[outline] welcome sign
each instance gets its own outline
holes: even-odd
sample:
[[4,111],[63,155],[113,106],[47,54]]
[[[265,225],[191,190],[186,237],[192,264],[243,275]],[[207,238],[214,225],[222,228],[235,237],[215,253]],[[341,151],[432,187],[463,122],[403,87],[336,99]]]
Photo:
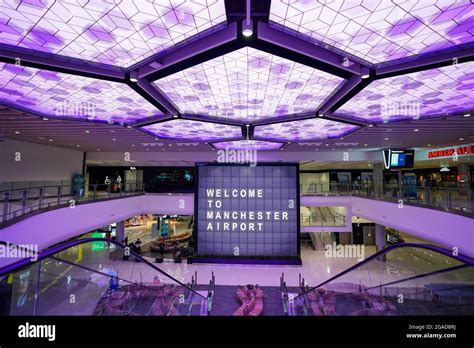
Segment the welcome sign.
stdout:
[[254,166],[217,164],[198,164],[196,169],[197,177],[197,194],[195,208],[196,224],[195,237],[198,255],[214,256],[257,257],[299,257],[299,214],[298,179],[299,175],[297,166],[293,164],[263,165]]

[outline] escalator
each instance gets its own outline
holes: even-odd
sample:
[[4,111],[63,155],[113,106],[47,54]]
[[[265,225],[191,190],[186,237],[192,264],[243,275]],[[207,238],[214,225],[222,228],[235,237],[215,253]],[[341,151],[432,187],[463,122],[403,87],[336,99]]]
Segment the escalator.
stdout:
[[209,314],[212,301],[212,292],[202,285],[194,284],[194,280],[188,284],[165,272],[143,257],[116,241],[99,238],[87,238],[68,242],[39,253],[37,262],[33,262],[29,259],[24,259],[0,269],[2,299],[1,303],[2,315],[41,316],[72,315],[93,316],[197,316]]
[[295,299],[298,308],[296,312],[302,315],[325,316],[402,316],[431,315],[435,316],[456,315],[474,315],[474,259],[461,255],[453,255],[452,251],[435,246],[415,243],[398,243],[378,252],[335,276],[313,287],[308,287],[305,283],[300,284],[300,293]]

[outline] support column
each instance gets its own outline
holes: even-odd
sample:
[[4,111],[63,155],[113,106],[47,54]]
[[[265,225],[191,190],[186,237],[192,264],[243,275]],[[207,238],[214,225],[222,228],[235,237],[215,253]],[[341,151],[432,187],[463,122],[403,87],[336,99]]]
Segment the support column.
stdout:
[[384,168],[383,163],[379,162],[381,163],[373,163],[373,175],[374,185],[375,197],[380,197],[384,195],[383,190],[383,174]]
[[403,199],[403,186],[402,173],[401,169],[399,169],[397,170],[398,178],[398,199]]
[[125,222],[123,221],[121,221],[116,223],[116,241],[120,243],[123,243],[125,236]]
[[[375,239],[376,251],[379,252],[379,251],[384,249],[385,247],[386,242],[385,233],[385,226],[379,224],[375,224]],[[385,261],[386,259],[385,255],[381,256],[383,257],[377,258],[380,261]]]

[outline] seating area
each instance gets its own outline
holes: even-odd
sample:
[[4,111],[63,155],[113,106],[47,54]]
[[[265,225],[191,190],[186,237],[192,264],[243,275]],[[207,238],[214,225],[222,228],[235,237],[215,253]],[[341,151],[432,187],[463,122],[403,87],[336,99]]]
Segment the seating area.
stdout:
[[[174,250],[176,243],[183,243],[188,241],[192,236],[192,232],[191,230],[183,233],[167,237],[161,237],[157,239],[154,241],[150,242],[150,248],[152,251],[159,252],[163,251],[164,252],[170,252],[174,251]],[[160,245],[164,244],[164,249],[161,249]]]
[[262,315],[264,308],[263,298],[264,296],[263,290],[256,285],[247,285],[245,286],[239,286],[236,293],[238,299],[242,305],[238,309],[234,311],[233,316],[258,316]]
[[[307,299],[309,300],[309,304],[314,316],[337,315],[356,315],[360,316],[373,315],[396,315],[398,311],[396,305],[382,296],[370,294],[366,291],[347,293],[337,292],[323,288],[319,288],[307,293]],[[356,304],[357,308],[358,309],[346,311],[350,308],[349,303],[352,305]],[[346,303],[344,313],[340,313],[340,308],[343,303]],[[339,312],[336,306],[336,302],[339,307]]]
[[125,285],[103,297],[97,305],[93,315],[100,316],[136,316],[147,315],[162,316],[169,315],[173,316],[180,315],[176,306],[179,302],[179,297],[184,293],[182,287],[171,284],[158,285],[154,283]]

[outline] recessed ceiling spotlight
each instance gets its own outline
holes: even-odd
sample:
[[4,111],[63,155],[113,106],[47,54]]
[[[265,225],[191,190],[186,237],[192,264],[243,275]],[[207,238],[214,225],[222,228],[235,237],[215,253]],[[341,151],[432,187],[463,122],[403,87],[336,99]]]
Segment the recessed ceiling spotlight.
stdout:
[[244,126],[249,127],[250,127],[250,124],[247,124]]
[[371,124],[369,124],[368,127],[370,127],[370,128],[374,126]]
[[15,134],[20,134],[20,132],[19,131],[15,131]]
[[414,132],[418,132],[420,130],[418,129],[414,129]]
[[131,129],[133,127],[129,126],[126,126],[126,128]]
[[160,139],[158,138],[154,138],[155,141],[158,141]]
[[100,151],[99,147],[97,150],[98,151]]
[[86,130],[85,133],[89,134],[91,132],[88,130]]
[[130,81],[133,82],[137,82],[138,80],[138,72],[136,71],[131,71],[130,74]]
[[329,146],[329,144],[325,144],[325,146]]
[[133,147],[135,147],[135,144],[130,145]]
[[45,121],[49,120],[49,119],[45,117],[41,118]]
[[172,145],[173,144],[169,144],[170,148]]
[[244,19],[242,23],[242,35],[246,37],[251,37],[253,34],[253,21],[250,19]]
[[149,151],[148,147],[146,150],[147,151]]
[[362,68],[361,69],[361,77],[362,79],[366,79],[370,77],[370,72],[369,68],[365,67],[364,67]]
[[178,118],[178,115],[175,114],[171,117],[175,118]]
[[51,142],[55,141],[52,139],[51,139],[47,139]]
[[324,113],[320,111],[319,113],[318,111],[318,116],[320,117],[324,117]]
[[368,146],[368,144],[364,144],[364,146]]
[[80,145],[76,145],[76,147],[80,147]]
[[464,113],[464,117],[469,117],[472,115],[470,113],[466,113],[465,115]]
[[384,138],[385,141],[389,140],[389,138]]
[[463,138],[459,138],[460,141],[463,141],[465,139]]
[[111,140],[115,141],[118,139],[114,138]]
[[316,147],[315,151],[319,151],[318,147],[317,149]]
[[115,133],[115,130],[110,130],[111,133]]

